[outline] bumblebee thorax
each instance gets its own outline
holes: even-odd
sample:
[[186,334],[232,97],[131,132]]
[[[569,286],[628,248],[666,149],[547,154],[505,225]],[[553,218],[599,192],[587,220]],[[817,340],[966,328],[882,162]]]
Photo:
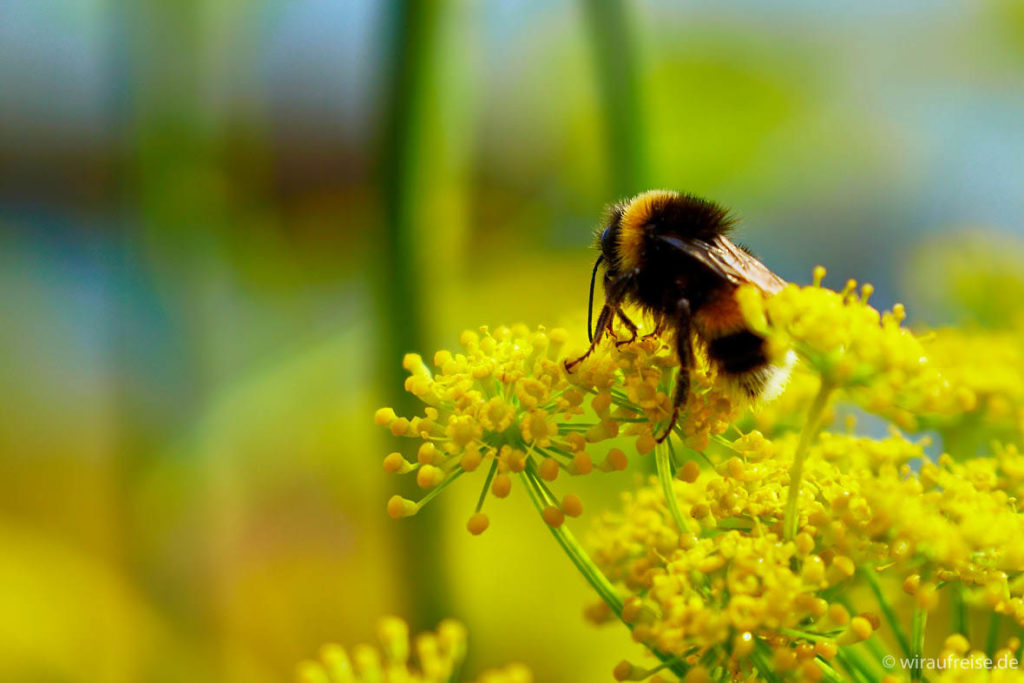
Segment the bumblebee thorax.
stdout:
[[652,190],[637,195],[626,204],[621,215],[618,242],[618,257],[619,267],[625,271],[641,268],[644,264],[644,253],[647,229],[652,219],[657,216],[665,205],[679,197],[678,193],[665,190]]

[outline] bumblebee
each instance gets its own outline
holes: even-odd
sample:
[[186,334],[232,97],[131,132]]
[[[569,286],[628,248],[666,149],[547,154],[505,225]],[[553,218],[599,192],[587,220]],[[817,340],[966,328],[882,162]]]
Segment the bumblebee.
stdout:
[[[786,371],[768,362],[764,338],[748,328],[734,293],[742,285],[753,284],[769,295],[782,289],[786,283],[746,250],[736,245],[727,237],[735,222],[726,209],[708,200],[674,191],[652,190],[612,206],[595,241],[600,253],[592,273],[588,319],[589,350],[565,366],[570,370],[589,356],[617,319],[633,337],[618,344],[635,341],[639,328],[622,310],[627,303],[636,306],[656,322],[655,334],[672,331],[680,366],[674,392],[672,414],[667,428],[657,439],[660,443],[669,435],[688,396],[695,344],[701,344],[718,372],[750,398],[764,397],[779,387]],[[605,300],[593,329],[592,314],[595,281],[602,262],[605,266],[603,281]]]

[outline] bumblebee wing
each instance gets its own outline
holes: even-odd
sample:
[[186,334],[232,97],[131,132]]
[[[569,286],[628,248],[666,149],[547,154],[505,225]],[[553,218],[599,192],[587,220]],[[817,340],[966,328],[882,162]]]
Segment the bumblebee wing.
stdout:
[[717,236],[710,242],[683,239],[673,235],[661,235],[657,239],[698,261],[714,272],[736,285],[752,283],[768,293],[774,293],[782,289],[786,283],[771,271],[754,256],[738,247],[724,236]]

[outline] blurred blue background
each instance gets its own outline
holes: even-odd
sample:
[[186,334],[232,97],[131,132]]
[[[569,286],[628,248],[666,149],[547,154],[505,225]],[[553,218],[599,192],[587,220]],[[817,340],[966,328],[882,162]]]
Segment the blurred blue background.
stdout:
[[[495,510],[488,534],[471,540],[462,528],[474,491],[409,524],[387,520],[382,506],[397,484],[384,478],[379,460],[396,445],[371,423],[378,404],[410,409],[401,395],[401,353],[451,346],[462,328],[504,323],[581,324],[592,252],[587,248],[605,203],[656,186],[701,194],[730,206],[742,220],[738,237],[784,278],[806,283],[815,264],[827,266],[832,287],[851,277],[876,285],[875,305],[908,304],[911,324],[952,322],[963,313],[943,302],[945,262],[972,244],[997,256],[1019,254],[1024,212],[1024,3],[1013,0],[954,2],[421,2],[355,0],[258,2],[8,0],[0,7],[0,385],[4,387],[0,457],[0,679],[28,681],[282,680],[323,641],[367,639],[377,616],[394,611],[422,628],[449,614],[466,620],[473,635],[471,669],[515,658],[531,664],[541,680],[602,679],[623,654],[623,632],[592,632],[578,616],[588,595],[521,499]],[[612,495],[615,483],[595,485],[594,496]]]

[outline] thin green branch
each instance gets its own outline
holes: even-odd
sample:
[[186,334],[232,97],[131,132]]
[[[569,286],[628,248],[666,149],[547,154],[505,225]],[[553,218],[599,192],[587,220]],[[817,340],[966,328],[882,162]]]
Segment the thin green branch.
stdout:
[[499,461],[498,458],[494,458],[489,469],[476,506],[475,512],[479,513],[481,510],[486,499],[487,494],[494,476],[495,476],[498,466]]
[[836,634],[817,634],[798,629],[787,628],[779,629],[779,633],[795,638],[799,638],[809,640],[815,642],[827,640],[834,640]]
[[994,659],[995,653],[998,647],[1000,630],[1002,620],[1002,616],[997,612],[993,611],[990,616],[987,636],[986,641],[986,654],[989,659]]
[[823,673],[824,679],[833,683],[846,683],[846,679],[837,672],[828,661],[820,657],[817,657],[816,662]]
[[771,683],[776,683],[782,679],[774,669],[771,654],[771,649],[762,639],[757,639],[752,657],[752,661],[759,674],[762,679]]
[[620,0],[586,0],[584,4],[600,93],[604,105],[608,159],[613,160],[610,166],[613,195],[624,197],[639,191],[644,185],[647,165],[643,122],[640,109],[636,71],[636,52],[626,4]]
[[[555,538],[585,579],[604,601],[616,616],[621,619],[623,603],[615,588],[592,560],[572,534],[564,524],[556,528],[548,525]],[[546,505],[551,503],[532,462],[528,462],[522,476],[531,499],[538,512],[542,515]]]
[[670,458],[669,446],[666,441],[656,446],[655,453],[657,475],[672,518],[680,534],[690,531],[680,509],[673,483],[674,477],[673,467]]
[[[583,577],[621,622],[623,602],[616,589],[590,557],[565,524],[555,527],[546,524],[554,537]],[[542,517],[546,504],[555,504],[555,499],[540,478],[532,461],[528,461],[526,468],[521,474],[529,495],[538,512]],[[682,678],[688,672],[688,667],[676,657],[663,653],[652,647],[647,648],[674,673]],[[632,626],[623,621],[626,626],[632,630]]]
[[865,580],[876,599],[883,616],[893,633],[905,658],[911,656],[910,642],[891,604],[882,592],[875,569],[869,566],[862,566],[859,573]]
[[431,489],[425,496],[416,502],[417,508],[421,509],[425,506],[465,472],[460,466],[454,473],[449,476],[440,484]]
[[964,598],[963,584],[957,580],[950,585],[951,597],[950,603],[951,613],[951,629],[953,633],[959,633],[969,640],[967,612],[967,608]]
[[827,404],[834,387],[829,381],[823,378],[817,394],[809,411],[807,421],[801,433],[790,472],[790,480],[784,516],[784,523],[783,527],[785,539],[792,540],[796,535],[799,523],[799,496],[804,464],[809,448],[818,435]]
[[916,681],[922,679],[922,660],[925,640],[928,611],[917,605],[913,611],[911,633],[911,651],[910,655],[911,663],[911,679]]
[[865,661],[861,654],[851,647],[840,647],[835,658],[850,675],[853,680],[865,683],[875,683],[880,677],[874,674],[871,667]]

